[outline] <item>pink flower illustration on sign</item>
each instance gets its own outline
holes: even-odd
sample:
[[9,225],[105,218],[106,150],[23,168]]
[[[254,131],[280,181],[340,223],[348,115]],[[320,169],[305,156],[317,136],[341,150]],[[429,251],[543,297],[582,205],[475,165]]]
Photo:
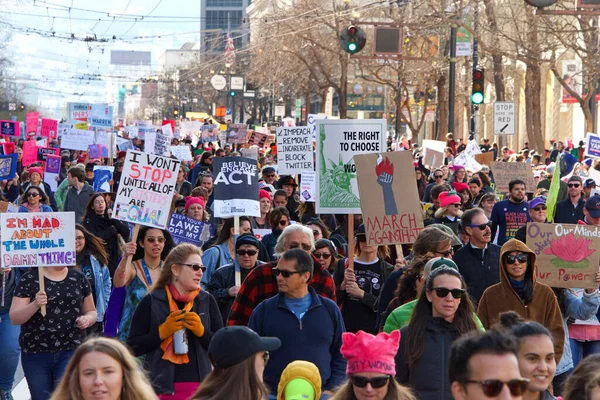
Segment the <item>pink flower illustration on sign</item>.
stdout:
[[551,261],[554,266],[561,268],[587,268],[589,265],[588,257],[596,251],[589,248],[592,243],[592,239],[586,239],[582,237],[576,238],[572,233],[551,241],[550,247],[544,250],[543,253],[547,255],[553,255],[557,257]]

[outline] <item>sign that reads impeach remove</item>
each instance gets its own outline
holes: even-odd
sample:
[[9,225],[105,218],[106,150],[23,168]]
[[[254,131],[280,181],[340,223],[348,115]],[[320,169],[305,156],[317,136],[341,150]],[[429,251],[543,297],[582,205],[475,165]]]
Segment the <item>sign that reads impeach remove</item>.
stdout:
[[114,208],[113,218],[132,223],[160,229],[166,229],[169,218],[169,211],[175,190],[176,181],[181,162],[173,159],[132,150],[128,150],[125,161]]
[[290,128],[277,128],[277,151],[278,171],[280,175],[292,175],[299,174],[303,171],[314,170],[313,151],[313,144],[310,127],[292,127]]
[[215,175],[214,188],[214,211],[215,217],[226,218],[236,216],[260,216],[260,206],[258,194],[257,160],[243,157],[220,157],[213,160],[213,170]]

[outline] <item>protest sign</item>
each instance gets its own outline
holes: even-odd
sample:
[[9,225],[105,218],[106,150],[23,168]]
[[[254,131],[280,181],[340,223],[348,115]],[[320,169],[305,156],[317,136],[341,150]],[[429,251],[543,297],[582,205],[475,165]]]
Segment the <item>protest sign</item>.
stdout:
[[116,151],[116,140],[115,138],[116,134],[108,130],[101,129],[96,131],[95,138],[95,144],[102,146],[104,150],[102,152],[102,157],[108,157],[113,158]]
[[214,142],[219,140],[219,135],[220,131],[218,125],[204,125],[201,127],[202,135],[201,133],[202,140],[204,143],[209,142]]
[[198,121],[185,121],[181,123],[181,125],[180,134],[182,139],[187,138],[185,137],[190,138],[196,134],[196,133],[201,131],[202,123]]
[[301,175],[300,196],[304,202],[315,202],[316,192],[316,176],[315,178],[316,172],[314,171],[302,171]]
[[168,223],[168,217],[173,195],[175,191],[176,181],[181,162],[173,159],[132,150],[128,150],[126,156],[114,208],[113,218],[128,222],[152,227],[160,229],[165,229]]
[[260,216],[260,206],[258,192],[257,160],[241,157],[219,157],[213,159],[213,173],[215,174],[214,187],[214,199],[213,208],[215,217],[225,218],[236,216]]
[[279,175],[289,175],[298,174],[306,170],[314,170],[314,165],[313,146],[311,136],[310,127],[280,128],[277,129],[276,137],[277,139],[277,159]]
[[587,133],[586,140],[585,152],[585,156],[589,157],[600,158],[600,136],[592,133]]
[[537,223],[527,223],[527,245],[536,254],[536,272],[537,280],[553,287],[598,289],[598,284],[594,279],[600,260],[600,227],[589,225],[553,224]]
[[85,130],[89,130],[89,126],[87,122],[81,122],[73,124],[74,129]]
[[358,154],[379,153],[385,150],[386,120],[317,120],[317,208],[317,213],[332,213],[361,214],[358,185],[356,178],[356,168],[353,157]]
[[[161,128],[166,125],[170,125],[171,129],[170,130],[170,136],[172,136],[176,126],[176,120],[162,120]],[[163,134],[167,134],[164,132],[166,131],[162,130]],[[169,132],[169,128],[165,128],[168,130],[166,132]]]
[[93,104],[91,107],[91,111],[88,117],[88,122],[90,126],[108,128],[113,128],[113,106],[109,106],[108,104]]
[[48,137],[52,139],[56,139],[57,137],[58,125],[58,121],[57,120],[49,119],[42,118],[41,123],[41,136]]
[[464,152],[468,157],[475,158],[475,155],[481,154],[482,152],[480,148],[475,140],[470,140],[468,143]]
[[9,180],[14,178],[16,173],[16,169],[18,161],[18,156],[15,152],[15,154],[1,155],[0,158],[0,180]]
[[1,144],[0,151],[1,154],[6,155],[15,153],[15,143],[11,142],[6,142],[4,143],[0,143]]
[[27,140],[23,143],[23,147],[22,166],[29,166],[33,163],[37,161],[37,153],[38,155],[37,147],[37,143],[33,140]]
[[247,142],[247,126],[244,124],[228,124],[227,129],[226,142],[232,144],[243,144]]
[[[157,133],[155,137],[154,149],[153,153],[157,155],[168,157],[171,155],[170,148],[171,138],[165,134]],[[169,125],[163,125],[166,126],[171,126]]]
[[162,125],[161,130],[162,134],[166,136],[167,137],[172,138],[174,135],[173,126],[169,123],[166,124]]
[[526,192],[534,192],[537,186],[534,179],[531,165],[527,163],[505,162],[492,162],[490,166],[493,174],[497,192],[504,193],[508,192],[509,182],[516,179],[519,179],[525,182],[526,186]]
[[316,134],[317,130],[316,121],[319,120],[324,119],[328,119],[328,118],[327,114],[321,113],[323,114],[309,114],[308,117],[307,121],[307,125],[311,134],[312,141],[316,143]]
[[26,134],[33,132],[35,137],[36,134],[37,136],[38,131],[38,127],[39,113],[37,112],[31,112],[26,114]]
[[47,147],[47,138],[41,138],[36,140],[36,145],[39,147]]
[[108,157],[108,149],[103,145],[98,144],[94,144],[89,146],[89,155],[91,159],[106,157]]
[[45,171],[44,176],[44,180],[50,187],[53,192],[56,192],[58,185],[58,181],[61,165],[61,157],[58,155],[47,155],[46,160]]
[[453,160],[453,165],[458,165],[462,166],[467,170],[473,172],[479,172],[483,167],[472,157],[468,155],[466,151],[461,153],[455,157],[454,162]]
[[175,243],[177,244],[186,243],[192,243],[199,247],[200,247],[212,237],[212,227],[210,223],[203,222],[195,220],[183,215],[172,213],[170,220],[168,230],[171,234]]
[[139,127],[135,126],[128,126],[123,130],[127,133],[129,140],[138,136]]
[[59,149],[54,148],[42,147],[37,147],[37,161],[41,161],[46,162],[49,155],[58,155],[59,153]]
[[260,148],[264,147],[268,138],[268,135],[254,131],[253,130],[250,134],[248,141],[248,144],[257,146]]
[[93,188],[94,192],[111,192],[110,182],[112,179],[114,171],[114,166],[99,166],[95,165],[93,171],[94,169],[94,173]]
[[16,136],[20,136],[20,126],[18,121],[0,121],[0,135]]
[[190,150],[189,146],[185,145],[187,146],[170,146],[170,148],[171,154],[179,160],[184,161],[192,161],[193,158]]
[[494,154],[493,150],[488,152],[483,153],[479,154],[476,154],[474,157],[477,162],[482,165],[486,165],[489,166],[493,161],[494,163]]
[[446,142],[441,141],[429,140],[423,140],[422,151],[423,160],[423,164],[435,168],[437,168],[444,164],[444,150],[446,146]]
[[155,151],[156,137],[158,134],[156,131],[152,130],[153,131],[148,131],[145,133],[144,148],[145,152],[149,153],[150,154],[154,154]]
[[75,240],[75,213],[71,212],[45,213],[33,213],[0,213],[0,234],[2,238],[1,255],[1,267],[39,267],[74,266],[76,261]]
[[90,116],[91,106],[89,103],[75,103],[69,102],[67,105],[67,121],[73,123],[76,121],[87,121],[89,116]]
[[407,151],[376,154],[356,155],[354,158],[356,165],[358,184],[360,193],[362,214],[367,237],[367,244],[374,246],[413,243],[423,227],[423,216],[415,179],[412,155]]
[[138,126],[138,128],[137,137],[143,140],[145,139],[147,134],[150,133],[156,133],[157,128],[155,126],[151,125],[148,125],[144,126]]
[[252,232],[258,240],[262,240],[266,235],[272,233],[272,230],[270,229],[252,229]]
[[89,147],[89,145],[94,144],[95,136],[93,131],[74,129],[70,129],[63,133],[61,141],[61,148],[64,149],[74,150],[87,151]]
[[244,148],[240,149],[240,150],[242,157],[245,157],[253,159],[258,159],[258,148],[254,147],[250,147],[252,148]]

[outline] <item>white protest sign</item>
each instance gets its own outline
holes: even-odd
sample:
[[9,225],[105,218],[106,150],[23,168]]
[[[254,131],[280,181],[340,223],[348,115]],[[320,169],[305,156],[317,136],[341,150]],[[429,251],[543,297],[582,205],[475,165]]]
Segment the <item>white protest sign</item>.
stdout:
[[148,130],[150,131],[146,131],[145,135],[144,144],[144,151],[150,154],[154,154],[155,150],[155,146],[157,134],[158,133],[154,130]]
[[453,165],[462,166],[467,170],[474,172],[479,172],[482,168],[481,164],[478,163],[474,158],[467,155],[466,152],[462,152],[453,160]]
[[313,149],[310,127],[303,127],[281,128],[277,128],[277,158],[279,175],[291,175],[298,174],[305,170],[314,170]]
[[315,202],[316,192],[316,171],[302,171],[301,173],[300,196],[304,202]]
[[161,130],[162,130],[162,134],[167,136],[168,137],[173,137],[174,134],[172,126],[169,122],[168,124],[162,125]]
[[64,149],[86,151],[88,150],[89,145],[94,144],[95,136],[93,131],[73,129],[67,129],[63,134],[61,140],[61,148]]
[[75,212],[43,213],[33,213],[0,213],[0,234],[2,238],[1,255],[1,267],[41,267],[72,266],[76,265],[75,234]]
[[482,152],[480,148],[477,144],[475,140],[471,140],[467,145],[465,150],[464,153],[469,157],[474,158],[476,154],[481,154]]
[[493,108],[493,126],[495,135],[514,135],[516,132],[516,109],[515,102],[507,101],[495,101]]
[[170,152],[171,137],[162,134],[157,133],[155,139],[154,154],[168,157],[171,153]]
[[190,150],[189,146],[171,146],[170,149],[171,150],[171,154],[179,160],[184,161],[192,161],[193,158]]
[[198,121],[185,121],[181,123],[180,135],[182,139],[187,137],[191,138],[193,136],[197,133],[201,131],[202,123]]
[[329,117],[325,114],[324,113],[320,114],[310,114],[308,115],[307,124],[310,130],[313,142],[316,142],[316,121],[322,119],[326,119]]
[[113,218],[131,223],[143,225],[165,230],[169,220],[169,211],[175,189],[176,181],[181,162],[173,159],[132,150],[128,150],[126,155],[118,191],[114,207]]
[[258,159],[258,148],[256,147],[253,147],[249,148],[244,148],[240,149],[240,150],[242,157],[245,157],[253,159]]

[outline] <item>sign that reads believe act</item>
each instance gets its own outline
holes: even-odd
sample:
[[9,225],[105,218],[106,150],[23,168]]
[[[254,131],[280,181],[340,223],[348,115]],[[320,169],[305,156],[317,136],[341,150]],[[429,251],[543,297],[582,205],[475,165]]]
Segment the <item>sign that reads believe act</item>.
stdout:
[[260,216],[260,206],[258,194],[257,160],[243,157],[221,157],[213,159],[213,170],[216,175],[214,183],[214,205],[213,205],[215,217],[225,218],[235,216]]
[[169,211],[175,189],[176,181],[181,162],[177,160],[132,150],[128,150],[125,161],[114,208],[113,218],[128,222],[165,230],[168,223]]
[[314,170],[313,149],[311,132],[309,127],[292,127],[290,128],[278,128],[276,133],[277,137],[277,149],[278,171],[280,175],[288,175],[299,174],[303,171],[310,170]]
[[76,264],[75,236],[75,214],[71,212],[62,212],[58,213],[0,213],[0,234],[2,239],[1,254],[1,267],[39,267],[72,266]]

